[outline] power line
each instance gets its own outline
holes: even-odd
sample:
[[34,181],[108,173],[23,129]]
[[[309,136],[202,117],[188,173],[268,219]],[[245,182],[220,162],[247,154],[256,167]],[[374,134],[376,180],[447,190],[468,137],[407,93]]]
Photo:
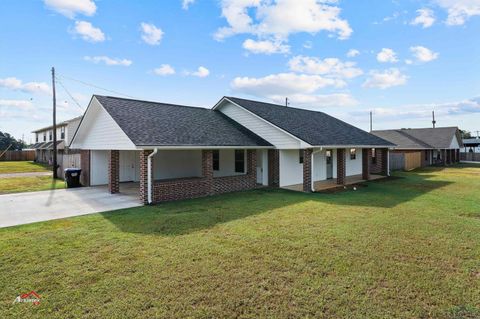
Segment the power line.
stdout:
[[63,89],[64,89],[67,94],[78,107],[83,111],[85,111],[83,107],[80,104],[73,96],[61,81],[56,77],[56,82],[60,84]]
[[86,82],[81,80],[76,79],[63,75],[57,75],[57,77],[59,76],[65,79],[78,82],[84,85],[92,87],[109,92],[127,97],[131,98],[136,99],[135,97],[129,95],[116,91],[104,88],[91,83]]

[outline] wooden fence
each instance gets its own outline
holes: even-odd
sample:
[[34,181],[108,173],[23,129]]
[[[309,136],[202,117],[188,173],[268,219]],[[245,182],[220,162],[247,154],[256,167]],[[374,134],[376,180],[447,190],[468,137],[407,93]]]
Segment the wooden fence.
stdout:
[[393,170],[403,170],[405,167],[405,158],[404,153],[398,153],[390,152],[390,169]]
[[74,154],[59,154],[58,157],[57,161],[60,166],[58,171],[58,175],[60,178],[64,178],[64,169],[69,168],[80,168],[80,156],[79,152]]
[[468,152],[461,152],[460,155],[460,160],[469,161],[476,161],[480,162],[480,153]]
[[23,150],[21,151],[6,151],[3,155],[1,154],[5,151],[0,151],[0,161],[33,161],[35,158],[35,151],[33,150]]

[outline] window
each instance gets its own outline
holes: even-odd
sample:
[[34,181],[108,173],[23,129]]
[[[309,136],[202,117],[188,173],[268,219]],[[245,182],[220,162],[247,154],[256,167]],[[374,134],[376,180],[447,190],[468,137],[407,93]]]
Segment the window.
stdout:
[[332,164],[332,152],[331,150],[327,150],[326,153],[326,163],[327,165]]
[[304,163],[304,153],[302,149],[299,149],[299,163],[302,164]]
[[43,133],[43,141],[46,142],[46,133]]
[[60,139],[65,139],[65,127],[61,127],[61,134]]
[[51,141],[53,137],[52,135],[52,131],[49,131],[49,141]]
[[218,171],[219,169],[219,150],[213,150],[213,169],[214,171]]
[[376,164],[377,160],[376,153],[376,149],[374,148],[372,148],[371,153],[372,151],[372,155],[371,160],[372,164]]
[[428,156],[429,152],[426,150],[424,151],[425,155],[425,161],[428,161]]
[[356,149],[352,148],[351,150],[350,148],[350,158],[351,160],[355,160],[356,158]]
[[240,173],[244,173],[245,171],[245,154],[244,150],[235,150],[235,172]]
[[38,142],[38,134],[36,134],[36,138],[35,139],[37,144]]

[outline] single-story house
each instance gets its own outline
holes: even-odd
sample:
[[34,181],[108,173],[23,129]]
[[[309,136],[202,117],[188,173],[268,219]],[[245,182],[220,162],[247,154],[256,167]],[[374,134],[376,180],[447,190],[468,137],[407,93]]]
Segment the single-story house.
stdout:
[[351,177],[368,180],[372,174],[389,175],[388,153],[394,144],[339,120],[324,113],[225,96],[211,109],[96,95],[94,95],[73,138],[71,148],[81,149],[82,183],[86,185],[107,185],[111,193],[119,192],[121,182],[139,182],[139,197],[143,203],[151,203],[204,196],[265,186],[293,188],[308,192],[315,191],[316,183],[326,181],[342,185]]
[[463,139],[464,152],[460,154],[461,160],[472,161],[480,161],[480,137],[476,136],[478,137],[474,138]]
[[380,130],[372,131],[371,133],[381,138],[391,142],[397,145],[390,155],[391,168],[408,170],[431,165],[447,165],[455,163],[460,160],[460,149],[463,145],[458,127],[439,127],[437,128],[420,128],[414,129]]

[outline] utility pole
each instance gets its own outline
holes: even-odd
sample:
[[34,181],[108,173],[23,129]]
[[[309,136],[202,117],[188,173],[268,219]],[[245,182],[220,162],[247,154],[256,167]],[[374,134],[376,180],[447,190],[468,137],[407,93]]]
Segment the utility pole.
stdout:
[[289,104],[288,100],[288,97],[286,97],[285,100],[285,105],[287,108]]
[[373,115],[371,110],[370,112],[370,132],[372,132],[373,126]]
[[56,125],[56,101],[55,80],[55,70],[53,66],[51,70],[52,74],[52,79],[53,101],[53,178],[56,179],[58,178],[57,169],[57,146]]
[[434,129],[436,124],[436,123],[434,111],[432,111],[432,123]]

